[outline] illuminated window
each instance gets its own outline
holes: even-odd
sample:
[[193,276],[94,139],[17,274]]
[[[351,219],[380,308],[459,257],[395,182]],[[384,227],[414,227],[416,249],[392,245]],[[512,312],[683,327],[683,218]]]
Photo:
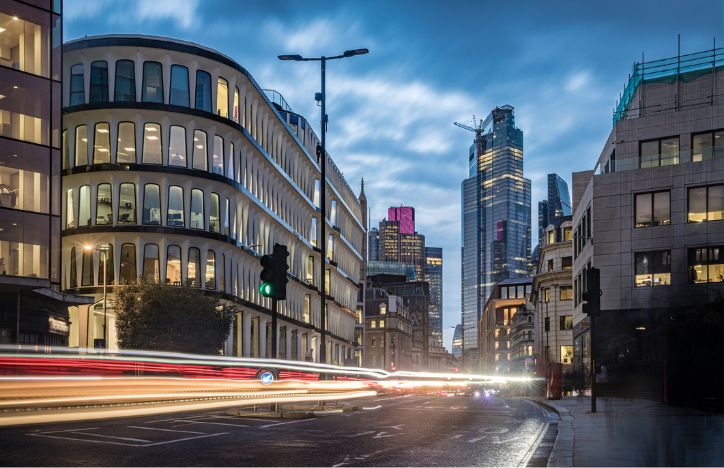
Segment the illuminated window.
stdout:
[[77,257],[76,248],[72,246],[70,253],[70,271],[69,288],[77,288],[78,284],[77,279]]
[[715,221],[724,219],[724,185],[712,185],[714,186],[690,188],[688,190],[688,222],[692,222]]
[[120,122],[118,125],[118,132],[116,154],[117,155],[116,162],[119,163],[136,163],[136,148],[135,125],[133,122]]
[[307,284],[313,284],[314,278],[314,264],[315,260],[314,256],[309,255],[307,258],[306,279]]
[[228,82],[224,79],[218,76],[217,81],[217,115],[222,116],[220,117],[228,118],[229,113],[228,112],[229,99],[228,88]]
[[209,231],[213,232],[220,233],[220,222],[219,213],[220,209],[219,202],[220,204],[219,195],[215,193],[211,193],[210,199],[209,220]]
[[555,230],[551,230],[547,232],[547,243],[548,245],[556,243],[555,242]]
[[333,261],[334,259],[334,237],[331,233],[328,237],[327,250],[326,255],[328,259]]
[[670,191],[663,191],[661,192],[638,194],[635,195],[635,228],[663,225],[670,224]]
[[184,212],[183,187],[171,185],[169,188],[167,215],[167,226],[176,227],[184,227]]
[[550,300],[550,288],[544,288],[543,291],[543,298],[545,303],[548,303]]
[[571,330],[573,327],[573,316],[571,315],[563,315],[559,317],[559,329],[563,331],[566,330]]
[[75,146],[75,166],[88,165],[88,140],[87,129],[86,125],[80,125],[76,127]]
[[179,246],[175,245],[169,245],[167,249],[166,276],[166,283],[172,285],[180,286],[182,284],[181,265],[181,251]]
[[676,137],[644,142],[640,142],[640,168],[646,168],[679,164],[679,136]]
[[570,227],[565,227],[563,230],[563,237],[564,241],[571,241],[573,238],[572,228]]
[[379,328],[384,328],[385,326],[385,322],[384,320],[380,320],[379,323]]
[[217,174],[224,175],[224,156],[223,158],[224,150],[224,142],[222,137],[218,135],[214,135],[214,141],[212,157],[212,172]]
[[561,361],[559,361],[563,364],[572,364],[573,362],[573,346],[569,345],[568,345],[561,346],[560,352],[561,354]]
[[385,315],[387,312],[387,304],[383,303],[381,303],[379,307],[379,311],[380,315]]
[[65,128],[62,133],[62,169],[69,169],[72,164],[70,158],[70,154],[68,138],[68,132]]
[[205,280],[205,289],[214,290],[216,289],[215,270],[216,265],[215,258],[215,252],[212,250],[208,250],[207,253],[206,263]]
[[227,161],[226,168],[226,177],[230,179],[234,179],[234,173],[235,175],[234,166],[234,143],[229,141],[229,148]]
[[203,131],[199,130],[195,130],[194,133],[193,164],[193,169],[207,170],[207,134]]
[[337,204],[336,200],[332,200],[330,206],[330,222],[333,226],[337,226]]
[[318,232],[317,219],[312,217],[311,221],[310,234],[310,242],[313,246],[317,247],[317,238]]
[[118,220],[118,224],[136,224],[136,204],[135,185],[131,183],[121,183],[119,190],[119,199]]
[[79,195],[79,226],[91,226],[91,213],[90,192],[90,188],[88,185],[80,186]]
[[75,208],[73,196],[73,189],[67,189],[66,194],[66,228],[76,228],[75,215]]
[[315,207],[318,208],[320,207],[320,188],[321,188],[319,180],[315,180],[314,184],[313,201]]
[[94,268],[93,256],[94,250],[87,251],[84,249],[82,253],[82,271],[81,286],[93,286]]
[[226,202],[224,210],[223,231],[222,233],[226,236],[230,236],[230,202],[229,198],[226,198]]
[[143,163],[158,164],[162,164],[162,155],[161,128],[159,124],[155,123],[145,123],[144,128],[143,155]]
[[160,187],[156,184],[146,184],[144,188],[143,210],[142,223],[146,225],[161,225],[160,189]]
[[375,320],[371,320],[370,324],[370,328],[377,328],[377,321]]
[[232,118],[236,123],[240,123],[239,116],[239,91],[238,87],[236,87],[234,92],[234,96],[232,114]]
[[110,163],[110,126],[106,121],[95,124],[93,154],[93,164]]
[[196,229],[204,229],[204,205],[203,192],[198,189],[192,189],[191,196],[190,223],[189,227]]
[[724,246],[716,246],[714,247],[706,247],[689,249],[688,253],[689,275],[689,283],[724,282]]
[[692,161],[696,162],[724,157],[724,130],[719,130],[717,131],[694,135],[692,137]]
[[186,154],[187,156],[186,145],[186,132],[184,127],[173,125],[170,127],[169,150],[169,160],[168,164],[171,166],[177,166],[186,167],[187,163]]
[[669,285],[671,272],[671,255],[669,249],[663,251],[645,252],[635,253],[635,287],[641,287]]
[[573,296],[573,288],[570,286],[561,286],[560,289],[560,299],[561,301],[566,300],[572,300]]
[[113,223],[112,200],[112,190],[111,185],[106,183],[97,185],[96,210],[96,225],[105,225]]
[[304,297],[303,314],[303,321],[306,323],[310,323],[311,303],[311,295],[307,294],[306,293]]

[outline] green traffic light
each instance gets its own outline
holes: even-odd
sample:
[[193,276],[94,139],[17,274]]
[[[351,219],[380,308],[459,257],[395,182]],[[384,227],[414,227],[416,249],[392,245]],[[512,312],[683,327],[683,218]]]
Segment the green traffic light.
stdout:
[[262,295],[266,297],[271,297],[272,295],[272,285],[269,283],[264,283],[260,284],[259,290]]

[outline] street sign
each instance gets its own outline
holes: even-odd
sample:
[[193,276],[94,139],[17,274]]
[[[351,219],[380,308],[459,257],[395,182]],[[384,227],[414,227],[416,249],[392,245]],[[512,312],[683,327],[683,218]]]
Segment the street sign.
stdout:
[[263,385],[270,385],[274,380],[274,374],[270,371],[263,371],[260,376],[260,380]]

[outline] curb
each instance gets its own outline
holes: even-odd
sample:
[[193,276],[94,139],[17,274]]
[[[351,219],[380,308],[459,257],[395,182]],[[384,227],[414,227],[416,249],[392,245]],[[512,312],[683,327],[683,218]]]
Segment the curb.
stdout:
[[562,406],[556,405],[545,400],[531,398],[530,400],[558,414],[560,420],[557,427],[558,430],[554,445],[548,460],[547,466],[552,467],[570,467],[574,466],[573,453],[574,442],[573,435],[573,418],[569,410]]

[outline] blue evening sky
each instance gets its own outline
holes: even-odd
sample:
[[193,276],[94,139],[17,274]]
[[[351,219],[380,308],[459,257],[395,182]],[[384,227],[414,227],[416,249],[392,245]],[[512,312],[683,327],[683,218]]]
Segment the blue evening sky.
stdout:
[[166,36],[194,42],[221,51],[245,67],[263,87],[279,90],[293,109],[318,123],[320,113],[312,97],[319,87],[319,69],[316,63],[278,62],[276,55],[286,53],[333,55],[352,48],[368,47],[371,54],[329,63],[327,75],[329,124],[328,149],[353,188],[364,177],[373,226],[386,215],[387,206],[404,204],[416,207],[417,230],[426,235],[427,245],[444,247],[444,309],[445,343],[449,348],[452,328],[460,318],[460,183],[467,175],[467,151],[474,135],[452,125],[453,121],[470,122],[473,115],[484,118],[496,105],[514,105],[518,125],[524,132],[525,176],[533,180],[532,217],[536,233],[538,201],[545,196],[545,174],[555,171],[570,183],[572,171],[591,169],[610,130],[612,110],[635,60],[675,56],[680,32],[682,53],[711,49],[715,35],[724,45],[724,1],[587,1],[348,1],[116,0],[64,0],[64,40],[99,34],[128,33]]

